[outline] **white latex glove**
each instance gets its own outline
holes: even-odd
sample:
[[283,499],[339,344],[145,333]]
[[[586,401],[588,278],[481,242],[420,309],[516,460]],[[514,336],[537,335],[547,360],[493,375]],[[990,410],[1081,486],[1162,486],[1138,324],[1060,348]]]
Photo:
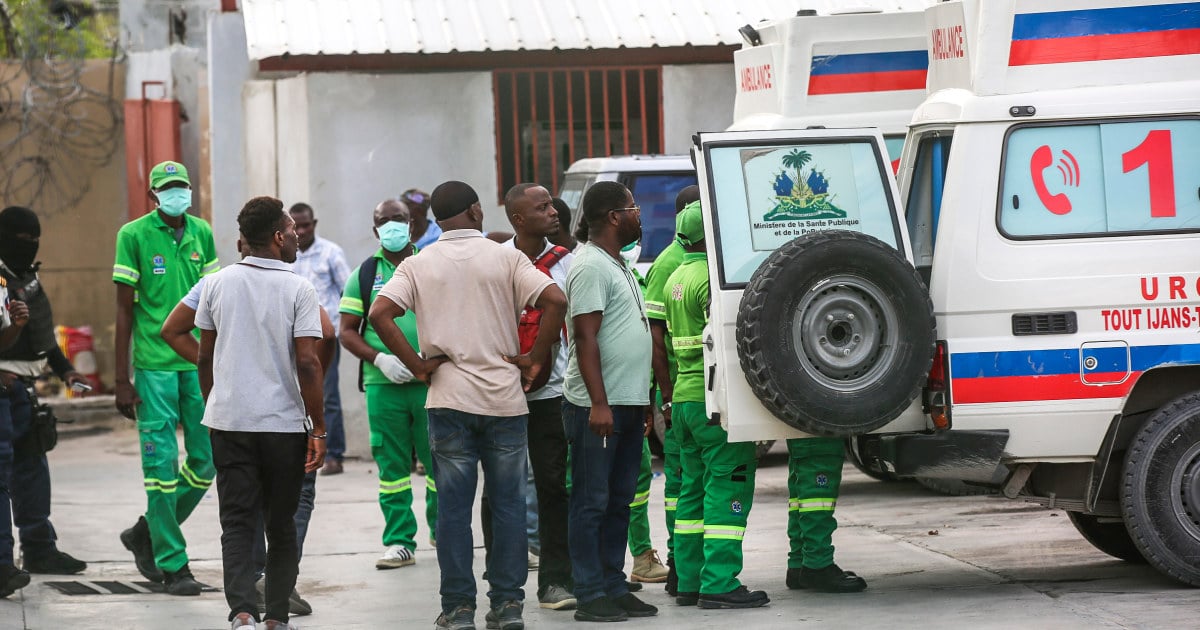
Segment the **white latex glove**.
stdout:
[[414,375],[396,356],[380,352],[374,360],[373,364],[382,371],[385,376],[392,382],[398,384],[402,384],[410,382],[414,380]]

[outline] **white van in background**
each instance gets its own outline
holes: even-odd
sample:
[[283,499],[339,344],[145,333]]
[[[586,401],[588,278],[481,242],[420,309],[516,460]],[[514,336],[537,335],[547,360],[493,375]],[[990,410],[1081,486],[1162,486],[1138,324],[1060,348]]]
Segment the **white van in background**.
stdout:
[[641,206],[641,218],[643,230],[640,253],[635,265],[644,274],[658,255],[675,236],[675,197],[681,189],[697,183],[695,169],[689,155],[629,155],[577,160],[566,172],[558,195],[572,211],[570,226],[572,233],[578,227],[580,219],[579,208],[585,191],[596,181],[617,181],[629,188],[637,205]]

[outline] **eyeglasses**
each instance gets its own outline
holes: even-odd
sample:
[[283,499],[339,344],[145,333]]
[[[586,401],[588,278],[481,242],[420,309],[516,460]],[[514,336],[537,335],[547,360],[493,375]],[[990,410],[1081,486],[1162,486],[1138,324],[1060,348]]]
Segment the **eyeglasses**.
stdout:
[[631,211],[640,214],[640,206],[636,205],[631,207],[617,208],[609,211],[613,212],[618,212]]

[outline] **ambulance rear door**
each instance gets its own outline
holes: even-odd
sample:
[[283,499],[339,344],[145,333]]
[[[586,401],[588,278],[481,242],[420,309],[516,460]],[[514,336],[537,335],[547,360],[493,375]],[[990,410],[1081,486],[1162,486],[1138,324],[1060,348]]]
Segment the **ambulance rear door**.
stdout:
[[[818,231],[843,230],[865,234],[895,249],[899,263],[911,267],[912,255],[885,141],[877,128],[717,132],[694,135],[696,162],[704,214],[711,289],[710,325],[706,334],[706,384],[710,417],[719,418],[733,441],[784,439],[809,435],[770,412],[747,381],[739,351],[738,318],[745,288],[761,264],[777,249],[800,236]],[[872,334],[856,328],[858,321],[832,322],[865,308],[851,298],[844,309],[830,301],[829,314],[831,326],[829,340],[848,355],[859,352],[852,343],[856,336]],[[927,422],[918,403],[912,403],[880,431],[924,430]],[[810,370],[820,379],[836,360],[797,351],[796,369]]]

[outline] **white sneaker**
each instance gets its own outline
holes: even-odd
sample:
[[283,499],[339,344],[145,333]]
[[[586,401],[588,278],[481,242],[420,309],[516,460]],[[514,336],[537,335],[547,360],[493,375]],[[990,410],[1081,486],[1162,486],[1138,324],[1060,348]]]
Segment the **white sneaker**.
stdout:
[[540,560],[539,556],[531,552],[528,552],[528,562],[527,566],[529,570],[533,570],[539,568]]
[[388,548],[380,559],[376,561],[376,568],[381,570],[398,568],[415,564],[416,559],[412,551],[405,547],[399,545],[395,545]]

